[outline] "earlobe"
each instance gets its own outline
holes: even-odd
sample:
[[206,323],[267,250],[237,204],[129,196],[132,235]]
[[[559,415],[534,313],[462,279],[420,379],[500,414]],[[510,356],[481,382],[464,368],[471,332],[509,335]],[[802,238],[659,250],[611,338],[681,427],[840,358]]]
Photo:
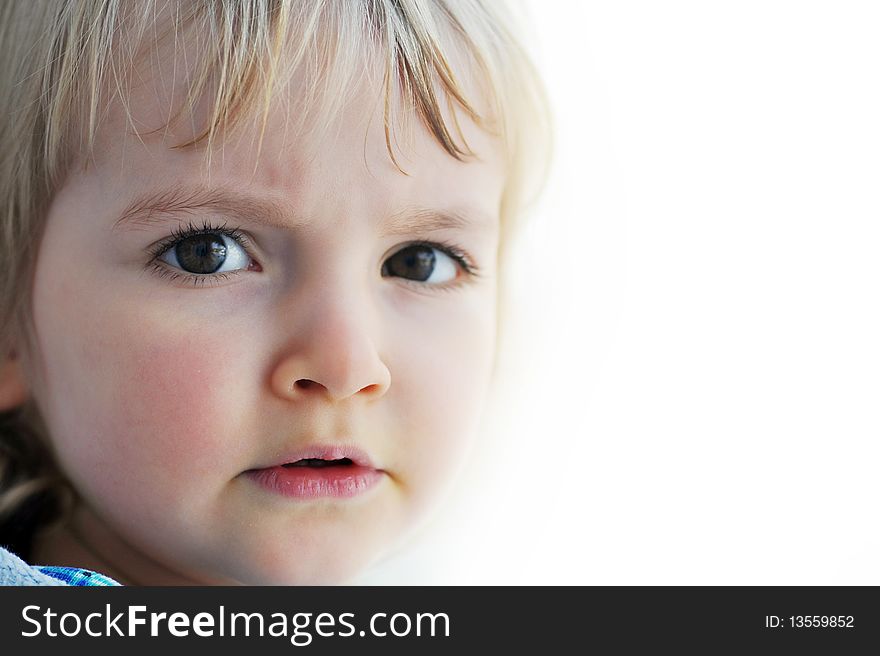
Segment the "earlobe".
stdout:
[[13,353],[9,353],[0,362],[0,412],[11,410],[23,404],[28,399],[28,391],[25,382],[19,358]]

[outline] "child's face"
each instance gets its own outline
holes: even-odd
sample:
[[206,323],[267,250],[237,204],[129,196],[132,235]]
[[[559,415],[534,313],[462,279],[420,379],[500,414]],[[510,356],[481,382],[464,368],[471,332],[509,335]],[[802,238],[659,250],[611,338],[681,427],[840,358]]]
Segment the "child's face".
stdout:
[[[264,584],[343,581],[376,557],[419,516],[450,475],[476,425],[490,378],[495,346],[496,264],[499,207],[504,177],[497,144],[460,116],[468,143],[483,161],[460,163],[444,152],[420,125],[399,163],[410,175],[397,172],[387,154],[381,112],[366,94],[339,116],[337,137],[313,150],[286,135],[283,112],[272,111],[259,151],[259,128],[250,129],[219,147],[206,169],[203,150],[169,148],[192,134],[182,129],[133,137],[118,107],[101,132],[95,161],[68,179],[52,204],[37,263],[33,310],[40,367],[31,384],[62,466],[81,494],[90,547],[129,580]],[[147,131],[169,116],[159,85],[147,85],[132,97],[135,124]],[[356,465],[281,467],[308,456],[352,460]],[[190,224],[206,234],[178,241],[162,254],[160,246]],[[458,249],[480,270],[475,276],[455,260]],[[246,237],[245,246],[217,232],[222,225]],[[431,226],[438,214],[462,219]],[[142,209],[118,220],[137,201]],[[447,246],[410,246],[415,242],[433,242]]]

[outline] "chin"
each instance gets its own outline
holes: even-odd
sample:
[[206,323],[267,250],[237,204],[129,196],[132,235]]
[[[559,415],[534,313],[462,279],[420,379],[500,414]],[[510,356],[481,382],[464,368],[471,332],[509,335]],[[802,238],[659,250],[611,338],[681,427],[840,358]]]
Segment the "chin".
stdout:
[[245,574],[236,584],[251,586],[325,586],[344,585],[352,581],[366,568],[366,564],[347,562],[342,563],[336,562],[329,566],[325,563],[305,568],[302,563],[272,571],[252,571]]
[[353,538],[341,544],[329,545],[318,542],[293,544],[284,549],[256,549],[251,557],[235,563],[225,562],[219,566],[229,574],[207,577],[210,585],[283,586],[321,586],[342,585],[352,581],[378,559],[378,554],[368,550],[359,540]]

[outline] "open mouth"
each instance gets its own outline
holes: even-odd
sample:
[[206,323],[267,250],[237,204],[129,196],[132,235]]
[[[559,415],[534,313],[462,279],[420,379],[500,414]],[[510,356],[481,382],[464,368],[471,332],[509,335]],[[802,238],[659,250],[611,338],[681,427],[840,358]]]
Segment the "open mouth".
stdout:
[[317,445],[280,456],[278,464],[261,467],[244,472],[250,479],[268,491],[290,498],[311,499],[331,497],[344,498],[357,496],[376,486],[386,475],[383,469],[376,468],[368,454],[353,446],[331,446]]
[[304,467],[316,468],[339,467],[350,467],[354,466],[354,462],[348,458],[334,459],[304,458],[293,462],[287,463],[281,466],[285,468]]

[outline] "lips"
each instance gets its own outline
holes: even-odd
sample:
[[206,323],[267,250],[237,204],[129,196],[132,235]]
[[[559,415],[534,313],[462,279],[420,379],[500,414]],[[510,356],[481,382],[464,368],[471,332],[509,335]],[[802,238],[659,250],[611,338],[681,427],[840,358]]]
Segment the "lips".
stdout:
[[358,448],[350,446],[327,446],[317,445],[288,454],[272,465],[246,471],[246,476],[266,491],[285,497],[297,499],[340,498],[351,498],[366,492],[377,484],[385,474],[374,466],[368,454]]

